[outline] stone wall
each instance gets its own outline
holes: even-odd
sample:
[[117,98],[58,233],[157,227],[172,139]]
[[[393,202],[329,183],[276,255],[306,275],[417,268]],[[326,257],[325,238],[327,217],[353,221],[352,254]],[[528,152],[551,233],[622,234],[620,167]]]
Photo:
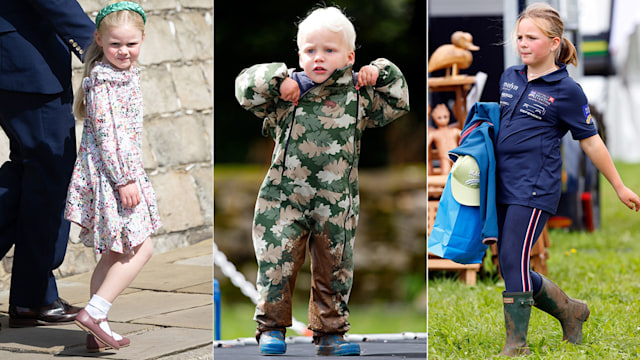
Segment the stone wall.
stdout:
[[[152,237],[156,254],[211,238],[213,230],[213,143],[213,5],[211,0],[139,0],[147,15],[146,36],[139,59],[139,64],[142,70],[142,88],[145,108],[143,140],[144,164],[157,195],[160,213],[164,226]],[[66,276],[92,270],[97,260],[91,249],[78,243],[79,228],[73,224],[65,263],[56,271],[56,276]],[[0,290],[8,289],[12,258],[12,250],[0,265]],[[88,15],[94,20],[97,13],[108,1],[104,0],[78,0]],[[0,132],[0,163],[8,160],[9,148],[8,141],[4,133]],[[74,57],[74,90],[80,82],[82,64]],[[82,120],[76,120],[76,131],[79,143],[82,130]]]

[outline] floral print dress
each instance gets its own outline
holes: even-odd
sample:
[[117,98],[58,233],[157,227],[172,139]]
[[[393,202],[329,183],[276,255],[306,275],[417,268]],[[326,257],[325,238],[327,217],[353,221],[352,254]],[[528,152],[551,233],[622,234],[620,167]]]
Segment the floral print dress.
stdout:
[[[143,121],[143,105],[140,83],[139,69],[134,67],[127,71],[118,70],[107,64],[97,62],[91,72],[90,77],[83,78],[82,87],[84,92],[87,116],[84,121],[82,138],[67,196],[65,218],[81,226],[80,239],[87,246],[94,247],[96,253],[111,251],[122,253],[133,253],[133,249],[140,244],[161,226],[155,194],[142,164],[141,136]],[[122,208],[118,187],[134,181],[138,186],[141,197],[140,203],[134,208]]]

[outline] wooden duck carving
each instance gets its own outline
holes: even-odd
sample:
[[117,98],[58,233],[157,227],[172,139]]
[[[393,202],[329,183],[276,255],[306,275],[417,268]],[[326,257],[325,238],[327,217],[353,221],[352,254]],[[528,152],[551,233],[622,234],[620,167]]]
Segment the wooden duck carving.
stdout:
[[451,37],[451,44],[446,44],[439,47],[432,53],[428,63],[428,73],[442,69],[447,69],[445,77],[454,77],[458,76],[458,70],[468,68],[471,64],[473,59],[471,51],[476,51],[480,48],[473,44],[473,38],[470,33],[459,31],[455,31]]

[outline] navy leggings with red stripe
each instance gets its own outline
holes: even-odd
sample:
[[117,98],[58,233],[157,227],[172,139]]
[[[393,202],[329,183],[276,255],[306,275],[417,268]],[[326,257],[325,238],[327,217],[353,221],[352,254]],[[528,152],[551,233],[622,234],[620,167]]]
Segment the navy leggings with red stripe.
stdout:
[[540,235],[549,216],[547,212],[537,209],[519,205],[510,205],[498,204],[498,215],[499,239],[497,244],[501,274],[505,282],[505,292],[525,292],[532,291],[536,292],[540,289],[542,281],[540,275],[530,270],[530,256],[531,248]]

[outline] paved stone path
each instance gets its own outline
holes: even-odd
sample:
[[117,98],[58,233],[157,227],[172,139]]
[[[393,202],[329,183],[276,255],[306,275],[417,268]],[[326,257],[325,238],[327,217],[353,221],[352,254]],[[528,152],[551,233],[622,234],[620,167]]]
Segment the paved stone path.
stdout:
[[[98,354],[87,353],[85,347],[85,333],[74,324],[69,325],[28,328],[9,328],[8,323],[8,292],[0,292],[0,360],[29,360],[98,357],[102,359],[131,359],[196,360],[213,359],[213,317],[212,312],[213,298],[212,283],[213,273],[212,240],[206,240],[191,246],[154,255],[133,283],[116,300],[109,314],[110,324],[113,330],[131,339],[131,346],[117,351],[109,351]],[[85,306],[88,301],[89,283],[91,272],[58,280],[60,296],[75,306]]]

